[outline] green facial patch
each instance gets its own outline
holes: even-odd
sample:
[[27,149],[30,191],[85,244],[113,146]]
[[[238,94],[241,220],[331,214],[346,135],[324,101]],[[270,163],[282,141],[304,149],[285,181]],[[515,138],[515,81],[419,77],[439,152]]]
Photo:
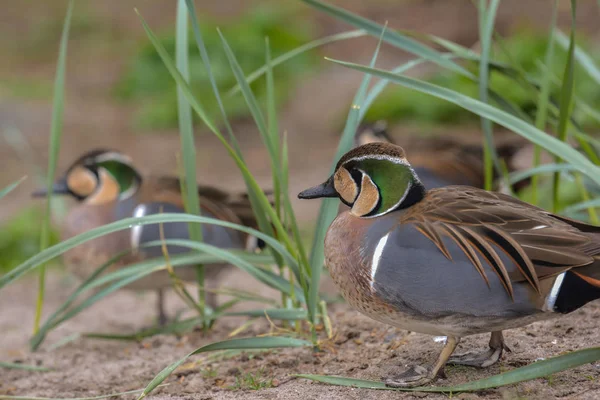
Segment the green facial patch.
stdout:
[[119,186],[120,193],[123,193],[130,189],[139,179],[139,176],[133,168],[128,165],[118,161],[112,160],[108,160],[98,164],[98,166],[106,169],[114,178],[117,182]]
[[367,159],[358,163],[357,167],[369,175],[372,180],[378,188],[380,193],[380,201],[377,207],[372,211],[371,215],[376,215],[387,212],[397,207],[409,188],[411,183],[415,181],[414,173],[409,166],[392,162],[387,160]]

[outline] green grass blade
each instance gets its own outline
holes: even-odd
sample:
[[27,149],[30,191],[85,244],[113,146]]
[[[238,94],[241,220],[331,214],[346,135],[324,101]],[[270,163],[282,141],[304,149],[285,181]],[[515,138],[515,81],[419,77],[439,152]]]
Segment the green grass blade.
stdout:
[[[177,94],[178,117],[182,158],[183,156],[184,176],[185,180],[186,212],[195,215],[200,215],[200,201],[197,187],[196,164],[196,156],[192,117],[191,108],[187,100],[180,87],[177,87]],[[186,82],[189,82],[188,39],[187,33],[188,29],[187,22],[188,18],[185,0],[179,0],[177,6],[176,29],[176,62],[177,68]],[[202,241],[202,234],[201,225],[197,224],[189,224],[190,236],[191,240]]]
[[183,78],[173,63],[169,55],[158,39],[138,12],[143,27],[165,66],[177,84],[182,90],[193,109],[206,125],[217,137],[226,149],[236,164],[242,174],[248,189],[248,193],[250,200],[261,230],[271,233],[273,230],[272,226],[267,222],[267,216],[271,218],[271,221],[279,234],[279,239],[286,244],[287,249],[292,249],[293,246],[288,235],[282,225],[264,192],[258,184],[238,153],[229,144],[206,113],[204,109],[198,100],[193,94],[191,89],[187,83]]
[[[572,18],[570,41],[563,78],[560,97],[559,118],[559,122],[557,132],[558,137],[562,142],[566,142],[569,119],[573,100],[574,72],[574,56],[575,40],[576,0],[571,0]],[[558,173],[554,174],[552,211],[557,213],[559,204],[559,190],[560,182]],[[555,159],[556,163],[561,162],[561,157],[556,154]]]
[[291,294],[289,285],[289,281],[274,273],[265,269],[258,268],[237,255],[233,252],[214,246],[203,243],[194,243],[190,241],[182,240],[171,240],[170,243],[179,246],[183,246],[217,256],[222,260],[227,262],[243,270],[253,277],[271,287],[276,289],[281,292]]
[[[479,5],[478,9],[480,22],[479,32],[481,47],[481,57],[479,65],[479,97],[482,102],[488,103],[489,63],[490,54],[492,45],[492,37],[496,12],[499,4],[499,0],[491,0],[488,8],[487,4],[487,0],[479,0]],[[493,129],[491,121],[485,118],[481,118],[481,124],[484,135],[485,142],[484,151],[484,188],[487,190],[492,190],[493,178],[493,171],[494,165],[499,172],[500,169],[493,138]]]
[[[198,192],[196,170],[196,155],[191,107],[182,90],[178,85],[177,92],[178,124],[179,124],[180,144],[183,162],[182,192],[185,196],[184,207],[186,212],[195,215],[201,215],[200,198]],[[190,82],[188,44],[188,10],[184,0],[179,0],[177,4],[176,27],[176,66],[184,80]],[[198,302],[202,315],[206,314],[204,283],[205,270],[203,265],[197,265],[196,269],[198,290]],[[201,225],[189,223],[188,227],[190,240],[202,241],[202,230]]]
[[264,234],[254,229],[240,225],[208,217],[196,216],[180,213],[164,213],[162,214],[152,215],[139,218],[127,218],[105,225],[98,227],[76,236],[68,239],[45,250],[37,254],[7,273],[0,277],[0,289],[34,268],[82,243],[110,233],[125,229],[129,229],[131,225],[139,225],[154,224],[172,222],[189,222],[209,224],[226,227],[241,231],[257,237],[263,240],[283,257],[293,271],[298,271],[299,267],[297,262],[282,244],[272,237]]
[[[267,68],[266,73],[266,87],[267,109],[267,131],[270,144],[273,149],[275,158],[273,161],[277,170],[281,171],[279,179],[284,180],[281,162],[281,154],[279,132],[275,96],[275,89],[271,59],[271,54],[269,38],[267,37],[265,41],[266,64]],[[273,181],[274,186],[275,204],[275,209],[281,219],[281,200],[283,183],[279,180],[275,178],[275,173]]]
[[[308,261],[296,218],[291,202],[288,183],[289,175],[287,136],[285,132],[283,134],[283,144],[280,143],[280,139],[275,98],[275,89],[269,39],[267,37],[265,41],[266,47],[266,78],[267,100],[267,117],[269,136],[270,137],[276,158],[274,163],[280,179],[274,179],[275,190],[276,194],[275,201],[275,207],[279,220],[285,214],[287,218],[285,226],[290,227],[298,252],[300,259],[302,265],[308,265]],[[301,279],[300,284],[304,290],[306,285],[305,274],[300,274]]]
[[[274,183],[274,189],[276,193],[280,191],[281,173],[279,152],[270,137],[266,121],[257,100],[248,83],[235,55],[221,31],[217,29],[222,42],[225,53],[236,80],[241,88],[242,93],[248,107],[261,136],[263,142],[268,151]],[[271,217],[277,231],[278,237],[287,237],[289,242],[287,231],[277,216],[277,212],[269,205],[267,210],[262,210],[258,211],[259,222],[261,230],[269,233],[273,232],[271,224],[267,222],[263,215],[268,213],[273,214]]]
[[22,183],[27,177],[25,176],[20,179],[8,185],[0,191],[0,199],[7,195],[9,193]]
[[117,261],[128,253],[128,251],[123,251],[110,259],[98,268],[83,282],[80,285],[55,312],[51,315],[30,340],[30,345],[33,351],[36,351],[44,339],[48,331],[51,327],[51,323],[57,318],[59,314],[65,311],[85,289],[86,287],[108,268]]
[[[47,195],[45,213],[42,223],[41,244],[41,250],[46,249],[50,243],[52,187],[55,178],[57,161],[59,153],[62,134],[63,122],[63,115],[65,96],[65,78],[67,49],[70,25],[74,4],[74,0],[70,0],[63,25],[63,29],[59,49],[59,53],[54,85],[53,106],[51,125],[47,183]],[[34,335],[39,328],[43,306],[45,290],[45,267],[41,267],[39,273],[39,285],[34,323]]]
[[[149,270],[166,269],[164,258],[160,257],[132,264],[101,276],[100,275],[117,260],[129,252],[125,251],[116,256],[96,269],[67,299],[45,322],[30,340],[30,345],[33,350],[37,350],[50,330],[69,319],[93,304],[93,302],[79,305],[75,311],[68,309],[79,296],[97,287],[135,276],[139,278],[145,276],[144,271]],[[170,265],[175,268],[185,265],[192,265],[198,263],[206,264],[222,262],[223,258],[214,255],[197,253],[197,254],[178,255],[170,257]],[[271,264],[275,261],[269,255],[232,251],[235,255],[249,263],[258,264]],[[164,243],[168,245],[180,245],[186,248],[188,243],[196,244],[195,242],[187,241],[174,243],[170,240],[143,243],[142,247],[151,247],[160,245]],[[94,301],[97,301],[121,287],[123,285],[116,285],[105,292]]]
[[198,19],[196,15],[195,5],[192,0],[186,0],[187,5],[192,23],[193,32],[200,55],[207,72],[208,77],[220,111],[227,131],[229,139],[233,145],[234,148],[239,157],[243,158],[239,144],[233,132],[233,130],[227,116],[211,65],[210,58],[203,39]]
[[38,397],[20,396],[4,395],[0,395],[0,400],[97,400],[115,397],[128,395],[143,392],[143,389],[137,389],[139,390],[134,390],[103,395],[90,397],[83,397],[77,398],[73,397],[67,398],[56,398]]
[[319,0],[301,0],[305,3],[318,10],[330,15],[355,27],[363,30],[376,37],[382,36],[383,41],[393,46],[430,61],[442,67],[453,71],[465,76],[474,77],[471,73],[462,67],[450,60],[441,56],[439,52],[430,47],[424,45],[408,36],[392,30],[386,29],[381,25],[343,9]]
[[[586,201],[590,201],[590,195],[584,183],[583,179],[581,175],[577,173],[575,176],[575,181],[578,188],[581,196],[584,202]],[[598,216],[595,208],[591,207],[588,207],[587,210],[589,216],[589,220],[590,220],[592,224],[597,226],[599,223]]]
[[50,368],[37,366],[18,363],[0,362],[0,368],[25,370],[35,372],[45,372],[53,370]]
[[[367,32],[361,29],[334,34],[318,39],[305,44],[294,49],[277,57],[271,61],[271,69],[303,53],[328,44],[340,41],[366,36]],[[265,65],[245,77],[249,85],[258,79],[267,72],[267,65]],[[240,92],[240,86],[237,84],[225,94],[230,97]]]
[[332,376],[300,374],[296,376],[303,378],[339,386],[346,386],[362,388],[388,390],[413,391],[447,393],[455,393],[469,391],[475,391],[501,387],[548,376],[563,371],[600,360],[600,346],[576,351],[538,362],[487,378],[454,386],[442,387],[425,387],[401,389],[388,388],[383,382]]
[[[591,56],[578,46],[576,44],[575,48],[574,53],[575,58],[586,73],[598,84],[600,84],[600,68],[596,64]],[[570,41],[569,37],[559,30],[556,30],[554,37],[558,44],[565,49],[569,49],[570,45]]]
[[[174,334],[182,334],[190,331],[200,323],[202,322],[202,318],[198,317],[194,317],[185,320],[179,321],[163,326],[157,326],[149,328],[130,334],[95,333],[91,332],[82,334],[83,337],[90,338],[108,340],[139,341],[145,338],[157,335]],[[212,314],[206,317],[212,319],[233,316],[246,316],[254,318],[268,316],[269,319],[284,320],[294,321],[295,320],[303,320],[307,318],[307,314],[305,310],[299,309],[286,309],[272,308],[270,309],[260,309],[236,312],[223,312]]]
[[261,317],[267,316],[271,319],[284,320],[305,320],[309,317],[305,309],[292,309],[272,308],[270,309],[265,309],[249,310],[237,312],[232,312],[221,314],[224,316],[238,316]]
[[395,83],[445,100],[455,104],[478,115],[483,116],[541,146],[549,152],[559,156],[570,163],[581,172],[592,179],[596,183],[600,184],[600,169],[592,163],[575,149],[555,138],[536,128],[532,125],[504,111],[452,90],[420,80],[404,76],[396,75],[389,72],[343,61],[331,60],[341,65],[387,79]]
[[[545,130],[547,118],[551,84],[551,79],[552,75],[549,71],[543,75],[540,91],[538,97],[535,125],[539,130]],[[546,66],[552,65],[554,57],[554,41],[552,40],[557,22],[557,18],[558,0],[554,0],[549,37],[544,61]],[[538,205],[538,194],[537,190],[538,186],[538,177],[534,175],[532,179],[532,199],[534,204]],[[534,148],[533,167],[535,168],[539,166],[541,158],[541,149],[537,144]]]
[[[167,269],[163,259],[155,259],[131,265],[132,266],[114,272],[92,281],[86,285],[81,287],[70,297],[79,296],[88,291],[105,284],[115,282],[90,296],[74,307],[69,308],[72,302],[67,301],[48,319],[35,336],[30,339],[30,345],[34,351],[42,344],[49,331],[57,327],[66,321],[72,318],[110,294],[118,290],[127,284],[144,277],[154,272]],[[209,262],[215,257],[207,257],[206,255],[196,254],[198,255],[178,256],[174,256],[171,260],[171,264],[174,268],[185,265],[189,265],[194,262]],[[198,323],[202,322],[203,318],[199,318]]]
[[286,337],[256,337],[252,338],[233,339],[214,343],[201,347],[188,354],[179,360],[171,364],[160,372],[147,386],[139,399],[143,398],[153,391],[159,385],[176,369],[186,361],[191,356],[202,353],[219,350],[246,349],[268,349],[277,348],[300,347],[305,347],[311,344],[306,341],[298,339]]
[[253,93],[237,60],[233,52],[226,39],[220,30],[217,30],[221,39],[225,53],[233,73],[239,86],[241,87],[241,91],[246,102],[263,141],[269,153],[270,159],[272,164],[278,157],[269,136],[266,121],[256,98]]
[[575,167],[569,164],[565,164],[549,163],[551,164],[546,164],[525,170],[521,171],[517,171],[509,174],[509,181],[511,185],[512,185],[524,179],[531,177],[538,176],[544,174],[559,172],[571,172],[576,171]]
[[[367,94],[363,103],[359,111],[359,124],[362,120],[373,103],[388,85],[390,81],[386,79],[380,79],[377,83],[373,85],[371,89]],[[426,62],[426,59],[415,59],[410,61],[409,61],[394,69],[391,72],[395,74],[401,74]]]
[[562,210],[562,213],[569,214],[575,213],[581,211],[591,208],[596,208],[600,207],[600,198],[596,198],[591,200],[585,201],[571,205]]
[[[327,230],[337,214],[339,203],[337,199],[322,199],[314,235],[310,257],[311,279],[309,287],[308,309],[310,317],[313,323],[313,340],[316,340],[314,328],[316,324],[316,318],[318,303],[318,292],[322,269],[325,258],[324,253],[324,241]],[[366,74],[363,78],[361,83],[353,99],[352,105],[349,112],[344,130],[338,146],[334,160],[330,169],[330,173],[333,173],[338,159],[353,147],[354,137],[359,124],[359,117],[360,109],[364,101],[367,89],[370,82],[370,75]],[[375,65],[386,30],[384,26],[380,33],[379,41],[373,55],[371,62],[372,67]]]

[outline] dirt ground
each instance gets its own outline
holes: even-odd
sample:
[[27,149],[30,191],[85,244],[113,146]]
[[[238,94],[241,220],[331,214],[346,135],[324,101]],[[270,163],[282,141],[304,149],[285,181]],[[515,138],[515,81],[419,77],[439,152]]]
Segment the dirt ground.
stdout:
[[[152,323],[154,300],[153,294],[117,293],[54,330],[38,352],[32,354],[26,346],[33,318],[32,297],[35,280],[27,279],[0,292],[2,331],[0,338],[0,359],[52,368],[51,372],[32,372],[0,369],[0,395],[40,396],[65,398],[101,395],[143,388],[164,367],[200,346],[223,339],[243,322],[238,319],[221,319],[211,333],[192,332],[181,337],[169,336],[156,336],[140,342],[121,342],[80,338],[56,349],[51,348],[62,339],[76,332],[132,333]],[[323,353],[314,354],[311,349],[287,349],[257,354],[242,353],[226,359],[208,360],[206,356],[195,356],[167,380],[168,385],[157,389],[150,397],[156,399],[385,399],[425,397],[423,393],[404,393],[335,387],[293,378],[292,374],[309,373],[336,375],[375,380],[398,371],[411,363],[425,364],[433,361],[443,346],[431,337],[395,329],[373,321],[350,309],[345,303],[330,305],[330,315],[336,331],[335,338],[325,344]],[[597,328],[600,315],[600,304],[591,304],[574,313],[559,319],[536,323],[524,328],[505,332],[506,341],[513,351],[504,355],[500,363],[485,370],[463,367],[446,367],[447,379],[440,380],[437,384],[450,385],[486,377],[569,351],[585,348],[600,342],[600,333]],[[552,398],[595,399],[600,396],[600,364],[588,364],[568,372],[496,390],[460,394],[452,397],[468,399],[495,399],[508,398],[547,399]],[[45,311],[50,312],[63,302],[73,286],[73,280],[59,274],[51,274]],[[241,272],[233,271],[225,280],[225,285],[258,291],[261,285],[249,282]],[[489,339],[485,334],[464,338],[457,352],[484,349]],[[266,322],[260,322],[237,336],[242,337],[267,333],[271,330]],[[249,389],[248,374],[269,384],[267,388],[256,390]],[[172,314],[183,305],[172,293],[168,298],[168,311]],[[329,295],[335,291],[327,277],[322,288]],[[427,395],[428,398],[445,398],[445,395]]]
[[[152,324],[155,300],[152,293],[121,292],[113,295],[53,331],[39,351],[31,354],[27,346],[33,319],[36,283],[32,276],[0,290],[0,361],[19,362],[53,368],[48,373],[0,369],[0,396],[86,397],[143,388],[161,369],[193,349],[224,338],[245,320],[223,318],[207,336],[197,331],[181,337],[157,336],[140,343],[79,339],[53,349],[64,337],[83,332],[129,333]],[[308,349],[281,350],[260,354],[244,354],[212,361],[197,356],[150,396],[154,399],[383,399],[420,397],[443,398],[447,396],[340,388],[291,378],[296,373],[315,373],[374,379],[393,373],[409,363],[431,363],[442,347],[430,337],[390,328],[366,318],[343,303],[331,304],[330,315],[338,336],[317,356]],[[122,72],[127,45],[115,54],[110,47],[92,52],[76,39],[70,40],[64,137],[59,164],[60,171],[82,152],[98,146],[115,147],[131,155],[143,172],[175,172],[175,155],[179,149],[179,138],[171,131],[145,135],[132,125],[133,106],[113,103],[108,90]],[[332,161],[340,125],[362,75],[326,63],[318,74],[308,77],[298,86],[281,113],[281,125],[290,135],[290,191],[294,193],[323,179]],[[565,352],[599,344],[600,306],[591,304],[570,315],[504,333],[513,353],[505,354],[501,362],[487,370],[448,367],[447,379],[437,382],[446,386],[484,377]],[[401,7],[390,1],[371,2],[352,0],[343,5],[381,23],[387,19],[392,27],[436,34],[470,47],[477,44],[477,16],[470,0],[456,0],[449,9],[444,1],[404,0]],[[0,138],[0,188],[26,174],[33,177],[36,166],[45,166],[51,106],[49,100],[14,97],[0,91],[0,128],[17,127],[31,145],[32,160],[25,160]],[[0,46],[2,79],[53,79],[56,47],[51,48],[51,56],[25,60],[7,38],[27,36],[49,12],[62,18],[66,1],[56,1],[53,10],[36,7],[37,2],[0,0]],[[572,371],[502,389],[452,396],[466,399],[529,398],[600,399],[600,364],[583,366]],[[89,5],[105,24],[132,37],[132,46],[144,36],[131,7],[138,6],[153,28],[167,27],[174,20],[174,5],[155,1],[129,3],[109,0]],[[197,142],[198,166],[201,181],[234,190],[243,188],[243,182],[221,145],[209,134],[200,131]],[[499,10],[497,28],[504,33],[521,23],[544,27],[551,10],[546,0],[519,1],[505,0]],[[255,127],[242,123],[235,126],[249,165],[261,184],[269,185],[270,173]],[[324,55],[364,63],[368,61],[375,45],[373,38],[327,46]],[[46,316],[64,301],[76,283],[73,279],[55,270],[49,273],[45,311]],[[0,222],[32,202],[30,195],[36,180],[30,179],[3,200]],[[198,11],[228,16],[245,11],[254,1],[204,1]],[[589,35],[598,36],[596,1],[590,0],[578,2],[578,22]],[[311,202],[294,202],[295,210],[305,226],[310,226],[316,215],[317,205]],[[226,286],[265,291],[237,270],[225,278]],[[347,26],[319,14],[317,36],[348,30]],[[386,47],[378,65],[384,68],[398,64],[409,57]],[[461,343],[459,351],[486,347],[488,338],[482,335],[467,338]],[[261,375],[260,379],[272,383],[262,390],[249,390],[243,378],[249,374]],[[432,133],[408,126],[392,127],[395,137]],[[239,336],[249,336],[270,332],[267,322],[259,322]],[[168,295],[168,308],[171,314],[183,306],[173,294]],[[568,26],[568,4],[561,2],[560,25]],[[438,133],[457,135],[473,128],[438,129]],[[332,296],[336,290],[325,276],[322,291]]]

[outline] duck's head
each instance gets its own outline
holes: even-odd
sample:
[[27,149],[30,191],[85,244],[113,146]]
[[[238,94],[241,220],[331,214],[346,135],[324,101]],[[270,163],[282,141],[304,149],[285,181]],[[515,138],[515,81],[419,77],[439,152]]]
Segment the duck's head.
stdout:
[[[100,204],[123,199],[129,197],[137,191],[141,183],[141,176],[132,165],[129,157],[116,151],[101,149],[88,152],[75,161],[67,170],[63,176],[55,181],[51,189],[53,194],[62,195],[69,195],[82,202],[89,204]],[[43,188],[33,193],[34,197],[43,197],[47,195],[47,189]]]
[[425,194],[425,189],[415,172],[406,159],[403,149],[399,146],[387,143],[370,143],[355,148],[344,155],[337,164],[334,173],[324,183],[300,192],[298,197],[302,199],[310,199],[326,197],[338,197],[344,203],[350,207],[353,215],[360,217],[375,217],[383,215],[395,210],[407,208],[421,200]]
[[390,137],[387,132],[387,122],[383,120],[379,120],[371,124],[361,126],[357,131],[354,139],[355,147],[370,143],[378,142],[395,143]]

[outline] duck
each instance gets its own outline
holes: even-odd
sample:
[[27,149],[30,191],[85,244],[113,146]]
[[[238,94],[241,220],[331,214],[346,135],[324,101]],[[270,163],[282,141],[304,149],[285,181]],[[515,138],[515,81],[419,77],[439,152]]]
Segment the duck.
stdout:
[[[360,312],[377,321],[413,332],[446,337],[446,343],[435,362],[428,366],[416,365],[385,378],[386,386],[400,388],[426,385],[438,377],[447,363],[484,368],[495,364],[508,349],[502,332],[570,313],[600,297],[600,228],[554,214],[505,194],[463,185],[453,185],[427,190],[408,160],[401,146],[381,142],[361,145],[344,154],[338,161],[333,174],[323,183],[298,193],[300,199],[337,198],[350,209],[338,215],[328,228],[324,242],[325,262],[331,277],[348,303]],[[462,337],[490,333],[489,348],[481,352],[452,355]]]
[[[435,137],[420,137],[411,141],[411,155],[412,165],[426,188],[430,189],[453,185],[465,185],[483,188],[485,183],[484,170],[484,153],[482,145],[452,136],[437,136]],[[495,139],[497,156],[505,162],[508,172],[512,172],[521,168],[517,161],[517,156],[529,145],[523,138],[507,135],[503,136],[497,135]],[[374,122],[362,124],[357,130],[354,137],[354,148],[365,144],[379,142],[397,144],[388,132],[388,126],[386,120],[378,120]],[[517,192],[529,184],[530,179],[523,179],[512,186]],[[495,170],[493,180],[498,189],[504,184]],[[529,164],[525,168],[530,168]]]
[[[161,213],[184,213],[184,201],[179,178],[172,176],[154,175],[143,177],[134,166],[130,157],[118,151],[110,149],[94,149],[82,155],[69,166],[64,175],[55,181],[51,190],[54,195],[70,196],[76,203],[69,210],[60,230],[62,241],[90,230],[127,217],[139,217]],[[143,243],[161,240],[160,224],[136,226],[88,241],[66,252],[62,259],[68,271],[81,279],[87,278],[101,265],[121,252],[127,252],[126,256],[112,266],[112,271],[148,259],[163,256],[162,246],[142,247]],[[230,194],[214,186],[198,185],[198,191],[202,215],[254,228],[258,226],[246,193]],[[202,224],[203,242],[223,248],[255,251],[265,245],[253,237],[233,229],[214,225]],[[164,325],[168,320],[164,307],[164,291],[173,284],[168,272],[162,269],[129,284],[124,289],[157,291],[157,312],[159,324]],[[188,223],[163,223],[164,239],[189,239]],[[205,278],[216,283],[227,268],[227,264],[212,264],[205,267]],[[183,281],[196,281],[196,268],[191,265],[176,268],[175,273]],[[167,245],[167,250],[170,255],[185,253],[189,251],[186,247]],[[206,301],[213,309],[216,305],[216,294],[209,289],[206,293]],[[33,197],[45,197],[48,189],[40,189],[33,193]]]

